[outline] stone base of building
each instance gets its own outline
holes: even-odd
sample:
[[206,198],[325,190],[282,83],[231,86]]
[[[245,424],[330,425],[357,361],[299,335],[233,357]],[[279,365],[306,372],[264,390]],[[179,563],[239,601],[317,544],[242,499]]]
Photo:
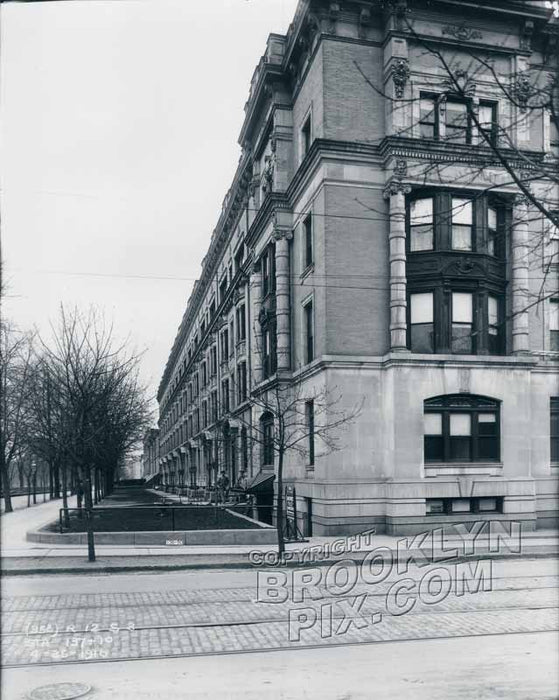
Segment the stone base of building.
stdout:
[[[374,529],[378,534],[401,535],[415,534],[460,523],[469,526],[475,522],[493,520],[521,523],[522,531],[559,527],[559,500],[557,479],[553,477],[539,479],[529,478],[447,478],[351,483],[322,483],[296,482],[298,526],[304,535],[321,536],[351,535]],[[432,502],[448,507],[448,512],[438,513],[429,512]],[[452,512],[452,506],[465,508],[464,512]],[[495,510],[477,510],[494,504]]]

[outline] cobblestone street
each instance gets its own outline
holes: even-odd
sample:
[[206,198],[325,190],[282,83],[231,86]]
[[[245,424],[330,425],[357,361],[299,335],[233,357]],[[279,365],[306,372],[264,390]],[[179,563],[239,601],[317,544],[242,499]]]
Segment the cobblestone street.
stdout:
[[[432,566],[409,571],[405,576],[394,575],[376,585],[367,585],[361,580],[344,595],[333,595],[332,587],[319,586],[320,599],[316,590],[301,595],[301,588],[284,589],[288,599],[282,602],[263,602],[264,591],[257,589],[257,571],[224,571],[131,576],[59,577],[4,580],[3,611],[3,663],[8,670],[44,664],[52,669],[98,662],[118,662],[135,659],[159,659],[284,649],[307,651],[311,648],[410,641],[483,637],[485,645],[498,647],[506,635],[544,633],[559,630],[557,560],[549,559],[485,562],[492,576],[462,591],[453,590],[434,602],[420,586],[411,587],[439,567]],[[407,590],[399,589],[409,611],[392,607],[389,592],[404,581]],[[550,689],[556,680],[550,664],[548,669]],[[282,580],[283,572],[267,571]]]

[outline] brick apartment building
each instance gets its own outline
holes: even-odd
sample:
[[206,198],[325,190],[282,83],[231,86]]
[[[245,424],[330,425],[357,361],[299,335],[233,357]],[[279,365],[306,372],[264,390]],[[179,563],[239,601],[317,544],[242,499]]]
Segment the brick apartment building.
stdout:
[[[223,467],[234,484],[245,470],[262,499],[271,498],[274,452],[252,442],[247,426],[268,421],[250,398],[280,378],[297,384],[310,395],[317,387],[340,389],[344,407],[363,401],[361,415],[344,430],[342,450],[323,455],[318,443],[311,458],[290,454],[283,479],[296,487],[300,527],[310,535],[354,533],[370,527],[393,533],[417,532],[444,523],[492,518],[520,520],[529,528],[551,526],[558,516],[559,419],[557,231],[524,196],[484,139],[507,140],[531,161],[557,168],[557,133],[546,109],[529,109],[526,77],[534,70],[553,76],[557,63],[557,26],[544,2],[428,0],[301,1],[286,35],[271,34],[252,81],[239,141],[242,154],[168,360],[159,388],[160,470],[165,482],[211,485]],[[559,190],[535,169],[529,187],[547,202],[559,199]],[[512,100],[496,85],[499,80],[511,89]],[[453,64],[454,85],[441,59]],[[485,69],[471,59],[482,55]],[[524,179],[530,166],[520,163]]]

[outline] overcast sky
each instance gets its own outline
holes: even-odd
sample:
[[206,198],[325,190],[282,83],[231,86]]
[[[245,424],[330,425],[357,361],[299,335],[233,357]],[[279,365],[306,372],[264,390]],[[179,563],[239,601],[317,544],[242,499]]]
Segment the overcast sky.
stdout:
[[60,2],[1,3],[1,185],[2,249],[9,289],[4,312],[22,328],[37,326],[45,334],[61,302],[86,308],[92,304],[104,310],[120,338],[128,337],[138,350],[145,350],[143,373],[155,392],[188,298],[241,153],[237,141],[252,72],[264,50],[268,33],[285,33],[297,4],[296,0],[69,0]]

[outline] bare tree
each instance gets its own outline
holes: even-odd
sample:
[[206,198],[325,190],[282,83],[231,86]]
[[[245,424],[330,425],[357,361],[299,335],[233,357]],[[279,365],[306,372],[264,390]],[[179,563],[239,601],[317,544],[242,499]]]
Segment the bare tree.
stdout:
[[7,322],[0,322],[0,468],[6,513],[12,512],[11,493],[11,477],[13,462],[22,449],[26,439],[27,419],[26,409],[30,386],[30,374],[32,355],[32,337],[21,333]]
[[53,344],[43,342],[37,375],[41,399],[34,402],[35,442],[46,458],[58,463],[62,471],[63,495],[66,491],[68,467],[78,480],[78,505],[81,509],[82,493],[85,499],[89,557],[92,562],[95,558],[92,522],[92,505],[111,490],[119,461],[141,438],[142,433],[150,418],[145,390],[138,378],[139,357],[127,351],[125,344],[115,345],[112,328],[106,326],[101,316],[92,309],[85,315],[74,309],[69,312],[61,307],[58,323],[53,326]]

